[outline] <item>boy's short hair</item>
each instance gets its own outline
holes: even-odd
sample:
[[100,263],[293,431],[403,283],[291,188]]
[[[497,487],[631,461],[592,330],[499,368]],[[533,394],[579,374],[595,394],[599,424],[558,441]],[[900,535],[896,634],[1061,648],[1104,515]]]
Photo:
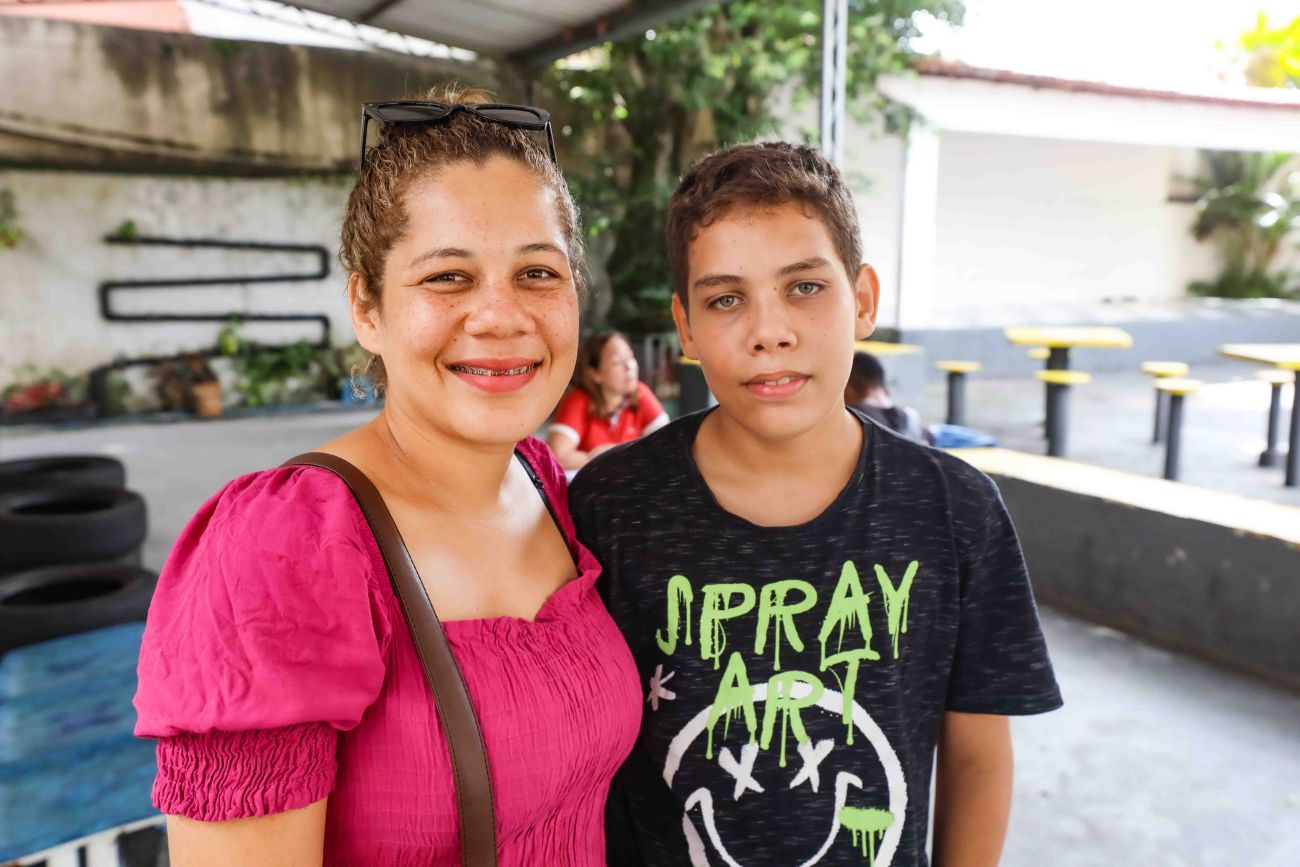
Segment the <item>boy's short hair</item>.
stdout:
[[885,372],[882,364],[873,354],[857,350],[854,355],[848,383],[849,387],[860,393],[866,393],[875,388],[885,386]]
[[774,207],[794,203],[823,221],[851,281],[862,263],[860,234],[852,195],[839,170],[813,147],[776,141],[732,146],[704,158],[689,168],[670,200],[666,225],[668,254],[675,290],[684,308],[688,303],[689,247],[699,232],[736,207]]

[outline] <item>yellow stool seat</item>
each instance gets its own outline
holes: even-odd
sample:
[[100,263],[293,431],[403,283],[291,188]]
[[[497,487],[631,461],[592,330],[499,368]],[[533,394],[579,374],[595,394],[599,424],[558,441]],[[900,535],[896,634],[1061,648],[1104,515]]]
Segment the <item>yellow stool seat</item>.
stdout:
[[1173,395],[1180,395],[1184,396],[1196,392],[1205,384],[1201,381],[1192,379],[1171,377],[1159,379],[1154,386],[1159,390]]
[[980,362],[966,361],[944,360],[946,361],[940,361],[935,364],[936,369],[950,373],[971,373],[979,371],[982,368]]
[[1070,370],[1041,370],[1036,372],[1036,378],[1041,381],[1053,385],[1070,386],[1086,384],[1091,381],[1091,374],[1082,371]]
[[1288,359],[1283,361],[1278,362],[1277,367],[1292,371],[1300,371],[1300,359]]
[[1281,368],[1274,368],[1255,372],[1256,378],[1273,385],[1282,385],[1294,383],[1296,377],[1296,373],[1290,370]]
[[1159,378],[1176,377],[1186,377],[1191,369],[1187,363],[1166,361],[1150,361],[1141,363],[1140,368],[1142,372]]
[[1031,360],[1046,360],[1050,358],[1051,350],[1046,347],[1038,347],[1028,350],[1027,355]]

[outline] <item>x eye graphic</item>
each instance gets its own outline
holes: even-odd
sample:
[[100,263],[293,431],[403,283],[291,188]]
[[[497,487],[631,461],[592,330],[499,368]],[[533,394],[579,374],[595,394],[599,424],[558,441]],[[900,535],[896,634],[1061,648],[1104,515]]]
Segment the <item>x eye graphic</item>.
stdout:
[[736,784],[733,794],[733,799],[738,801],[743,793],[748,789],[758,793],[764,793],[764,788],[753,778],[753,768],[759,752],[759,746],[755,743],[745,744],[741,749],[741,761],[737,761],[729,748],[724,748],[719,755],[719,766],[736,780]]

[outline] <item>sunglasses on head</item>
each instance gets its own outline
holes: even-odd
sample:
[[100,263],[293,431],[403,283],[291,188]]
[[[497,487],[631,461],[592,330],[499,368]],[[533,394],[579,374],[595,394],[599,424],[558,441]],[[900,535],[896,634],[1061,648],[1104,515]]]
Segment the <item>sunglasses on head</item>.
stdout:
[[472,113],[485,120],[514,128],[545,132],[550,156],[553,162],[558,163],[553,135],[548,111],[535,107],[504,104],[449,104],[425,101],[401,100],[363,104],[361,139],[358,169],[364,164],[366,149],[368,125],[371,119],[388,126],[409,126],[433,124],[445,121],[459,111]]

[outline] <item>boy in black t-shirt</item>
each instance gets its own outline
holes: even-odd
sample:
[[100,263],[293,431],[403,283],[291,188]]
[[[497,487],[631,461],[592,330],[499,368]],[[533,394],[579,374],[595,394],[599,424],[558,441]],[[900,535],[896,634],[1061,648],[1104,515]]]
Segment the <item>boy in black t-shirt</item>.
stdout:
[[1061,706],[1015,531],[993,482],[960,460],[889,432],[843,405],[855,341],[873,331],[879,284],[862,259],[853,201],[838,171],[811,148],[778,143],[735,147],[706,158],[689,171],[672,199],[667,228],[675,287],[672,310],[686,355],[698,359],[718,405],[589,463],[573,483],[570,499],[581,537],[603,563],[602,591],[636,658],[648,694],[640,737],[610,796],[608,831],[610,865],[926,866],[930,779],[937,745],[934,863],[947,867],[997,864],[1005,832],[1013,777],[1008,715],[1041,713]]

